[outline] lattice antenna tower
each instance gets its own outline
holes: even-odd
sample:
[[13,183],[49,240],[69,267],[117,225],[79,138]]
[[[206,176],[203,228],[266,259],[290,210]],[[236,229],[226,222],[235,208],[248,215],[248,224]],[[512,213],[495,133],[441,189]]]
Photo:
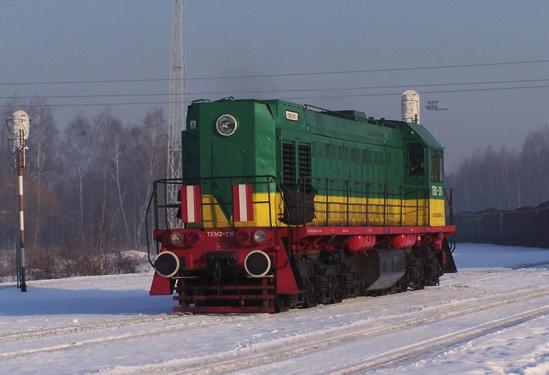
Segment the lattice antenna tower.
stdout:
[[[167,174],[168,178],[182,178],[182,171],[181,132],[185,130],[186,108],[184,90],[185,86],[184,33],[184,0],[173,0],[171,48],[170,89],[169,114],[168,125],[168,157]],[[177,202],[177,184],[168,184],[167,195],[168,204]],[[177,210],[169,210],[168,223],[170,227],[175,227],[177,221],[175,215]]]

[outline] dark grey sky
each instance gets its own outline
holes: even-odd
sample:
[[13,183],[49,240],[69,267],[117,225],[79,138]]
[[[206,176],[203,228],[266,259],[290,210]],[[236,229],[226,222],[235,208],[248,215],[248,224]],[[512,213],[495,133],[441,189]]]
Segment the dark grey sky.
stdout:
[[[186,49],[188,77],[274,73],[335,71],[380,68],[447,65],[549,59],[549,2],[545,0],[514,1],[506,0],[415,1],[239,0],[186,0]],[[14,81],[52,81],[151,78],[168,78],[171,0],[0,0],[0,96],[53,95],[169,93],[168,82],[140,83],[55,85],[2,85]],[[549,123],[549,88],[457,93],[422,94],[422,101],[438,99],[450,109],[441,114],[442,140],[447,149],[447,164],[450,169],[464,156],[486,145],[520,147],[526,132]],[[418,91],[549,85],[549,63],[453,69],[228,80],[189,80],[187,86],[189,93],[228,90],[226,95],[199,94],[191,97],[219,97],[246,90],[271,90],[403,85],[413,88],[417,84],[515,80],[547,80],[538,82],[493,85],[418,87]],[[402,89],[372,89],[348,91],[279,92],[257,94],[234,94],[235,97],[301,97],[295,101],[336,109],[359,109],[374,117],[400,118],[399,95],[357,96],[352,95],[396,93]],[[153,97],[49,98],[51,104],[167,101],[167,96]],[[129,124],[140,121],[144,113],[160,105],[112,106],[113,112]],[[103,107],[55,107],[54,112],[60,124],[64,124],[80,111],[93,116]],[[423,123],[435,130],[436,115],[423,110]]]

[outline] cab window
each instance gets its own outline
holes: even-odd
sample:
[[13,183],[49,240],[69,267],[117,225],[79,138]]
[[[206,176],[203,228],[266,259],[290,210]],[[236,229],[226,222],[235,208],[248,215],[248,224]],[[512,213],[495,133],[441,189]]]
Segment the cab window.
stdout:
[[436,182],[442,182],[443,180],[443,162],[442,151],[438,150],[435,150],[431,152],[431,181]]
[[425,171],[424,148],[421,144],[417,143],[412,143],[407,145],[408,159],[408,174],[414,176],[419,176],[424,175]]

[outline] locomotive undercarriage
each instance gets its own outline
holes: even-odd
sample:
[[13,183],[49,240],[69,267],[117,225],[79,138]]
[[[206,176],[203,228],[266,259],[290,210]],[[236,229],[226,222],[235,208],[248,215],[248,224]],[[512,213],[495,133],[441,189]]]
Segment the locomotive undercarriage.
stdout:
[[363,253],[349,254],[342,250],[322,250],[296,253],[291,261],[301,291],[296,295],[277,294],[275,277],[274,273],[258,278],[239,274],[230,256],[215,257],[222,254],[212,253],[211,265],[208,271],[188,272],[175,278],[174,290],[178,294],[173,299],[179,301],[179,306],[173,309],[177,312],[210,313],[243,312],[278,312],[293,308],[307,308],[322,304],[340,303],[343,299],[361,296],[377,296],[422,289],[426,286],[437,286],[443,273],[440,251],[433,251],[425,245],[406,250],[385,248],[375,248]]
[[[300,276],[304,287],[299,296],[282,297],[281,307],[292,308],[296,307],[303,308],[311,307],[321,304],[329,304],[341,302],[343,299],[361,296],[377,296],[421,289],[427,286],[435,286],[439,284],[439,278],[443,273],[439,258],[427,246],[406,251],[393,249],[373,249],[369,251],[370,255],[365,254],[347,255],[344,251],[321,251],[317,259],[310,259],[306,256],[297,262]],[[389,270],[385,274],[379,269],[373,270],[378,265],[387,267],[389,265],[373,261],[371,255],[381,251],[391,253],[405,262],[402,270],[395,269]]]

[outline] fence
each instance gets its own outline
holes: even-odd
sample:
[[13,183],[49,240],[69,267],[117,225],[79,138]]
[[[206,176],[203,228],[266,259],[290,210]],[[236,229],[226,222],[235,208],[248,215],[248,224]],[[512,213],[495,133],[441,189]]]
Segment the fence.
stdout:
[[493,243],[495,244],[540,247],[549,248],[549,202],[546,202],[536,207],[526,207],[511,211],[488,210],[474,213],[469,212],[458,214],[456,217],[457,232],[456,237],[457,242]]

